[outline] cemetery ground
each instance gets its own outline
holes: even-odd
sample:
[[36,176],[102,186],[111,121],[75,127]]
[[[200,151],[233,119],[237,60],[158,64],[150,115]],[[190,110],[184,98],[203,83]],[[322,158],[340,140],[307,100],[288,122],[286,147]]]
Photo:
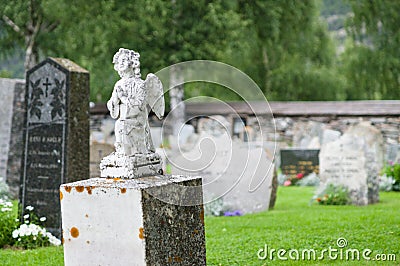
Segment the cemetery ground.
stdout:
[[[319,252],[330,247],[338,249],[337,238],[343,238],[347,239],[347,246],[342,249],[357,249],[361,252],[365,249],[372,250],[371,258],[377,254],[396,254],[396,261],[386,262],[369,261],[366,265],[400,265],[400,194],[395,192],[380,192],[381,199],[378,204],[366,206],[323,206],[316,203],[309,205],[315,189],[310,187],[279,187],[275,210],[242,216],[226,217],[206,217],[205,221],[206,227],[207,265],[266,265],[271,263],[270,259],[260,260],[257,255],[258,251],[268,245],[268,249],[296,249],[300,251],[306,249],[314,249]],[[0,265],[63,265],[63,251],[62,247],[48,247],[30,250],[0,249]],[[323,261],[279,261],[275,252],[273,265],[308,264],[344,264],[356,265],[365,264],[364,260],[358,261],[332,260],[326,255]]]

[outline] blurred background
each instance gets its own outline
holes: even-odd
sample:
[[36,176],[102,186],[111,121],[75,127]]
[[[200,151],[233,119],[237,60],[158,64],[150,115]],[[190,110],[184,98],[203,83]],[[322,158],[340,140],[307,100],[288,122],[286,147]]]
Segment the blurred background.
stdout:
[[[217,60],[234,66],[249,75],[259,86],[269,100],[277,101],[306,100],[391,100],[400,98],[400,31],[400,2],[385,0],[376,1],[350,0],[316,0],[304,1],[286,0],[278,1],[270,0],[262,1],[252,0],[178,1],[112,0],[108,1],[90,0],[0,0],[0,77],[13,78],[24,78],[25,71],[49,56],[68,58],[90,71],[91,79],[91,101],[102,102],[107,100],[118,77],[111,62],[113,54],[122,46],[140,52],[142,75],[157,71],[174,63],[198,59]],[[239,96],[214,85],[193,83],[185,85],[185,98],[201,95],[217,97],[222,100],[240,100]]]

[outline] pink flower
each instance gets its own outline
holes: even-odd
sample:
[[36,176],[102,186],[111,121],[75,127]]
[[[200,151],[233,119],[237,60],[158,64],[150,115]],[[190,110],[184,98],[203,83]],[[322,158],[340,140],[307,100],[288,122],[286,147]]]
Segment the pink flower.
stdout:
[[290,186],[292,184],[290,180],[286,180],[283,185],[286,186]]
[[296,175],[297,180],[298,179],[302,179],[304,176],[304,174],[302,173],[300,173]]

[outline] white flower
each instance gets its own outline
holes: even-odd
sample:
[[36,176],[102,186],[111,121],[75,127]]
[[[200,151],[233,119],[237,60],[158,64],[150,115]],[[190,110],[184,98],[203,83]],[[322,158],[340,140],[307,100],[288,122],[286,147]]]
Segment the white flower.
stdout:
[[28,226],[26,224],[22,224],[19,229],[19,235],[21,236],[23,236],[27,235],[28,230]]
[[26,224],[22,224],[20,227],[20,230],[27,230],[28,226]]
[[51,244],[57,246],[61,245],[61,241],[51,234],[52,233],[48,233],[46,234],[50,243]]
[[16,220],[15,218],[15,222],[19,222],[19,221],[18,217]]
[[42,222],[46,221],[46,217],[41,217],[39,220]]
[[12,211],[12,209],[7,207],[4,207],[2,208],[1,209],[2,212],[7,212]]
[[19,232],[18,229],[15,229],[12,233],[12,237],[15,238],[17,238],[19,236]]
[[29,205],[30,206],[28,206],[25,208],[29,211],[33,211],[34,207]]
[[29,227],[30,232],[33,236],[37,236],[39,232],[40,227],[34,224],[29,224],[28,229]]
[[29,214],[27,214],[23,216],[24,219],[28,219],[29,218]]
[[42,236],[45,237],[46,235],[46,229],[42,228],[39,230]]

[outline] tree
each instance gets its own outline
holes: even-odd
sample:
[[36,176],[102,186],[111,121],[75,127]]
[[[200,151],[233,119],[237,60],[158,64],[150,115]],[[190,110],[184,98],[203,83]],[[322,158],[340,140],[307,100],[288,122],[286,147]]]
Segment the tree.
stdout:
[[0,5],[3,9],[0,11],[0,15],[2,20],[1,26],[5,31],[4,35],[1,39],[0,45],[6,50],[2,52],[15,52],[15,46],[20,47],[24,47],[25,51],[25,60],[24,65],[26,71],[38,63],[39,54],[47,51],[48,47],[45,40],[48,33],[50,33],[56,28],[58,24],[57,20],[49,20],[45,13],[42,6],[43,1],[39,0],[19,1],[10,1],[0,0]]
[[251,25],[255,29],[257,44],[256,52],[258,57],[259,76],[255,80],[260,80],[265,93],[270,99],[287,100],[313,100],[336,99],[337,91],[342,89],[338,87],[334,76],[330,74],[333,64],[335,53],[333,45],[326,28],[319,19],[319,9],[316,1],[296,1],[292,0],[274,1],[263,1],[253,0],[249,1],[239,0],[239,10],[245,18],[251,20]]
[[377,1],[359,1],[351,0],[350,2],[354,15],[347,22],[347,29],[353,41],[349,43],[343,58],[343,70],[349,83],[349,89],[347,93],[347,99],[400,99],[400,33],[398,29],[400,23],[400,2],[387,0]]

